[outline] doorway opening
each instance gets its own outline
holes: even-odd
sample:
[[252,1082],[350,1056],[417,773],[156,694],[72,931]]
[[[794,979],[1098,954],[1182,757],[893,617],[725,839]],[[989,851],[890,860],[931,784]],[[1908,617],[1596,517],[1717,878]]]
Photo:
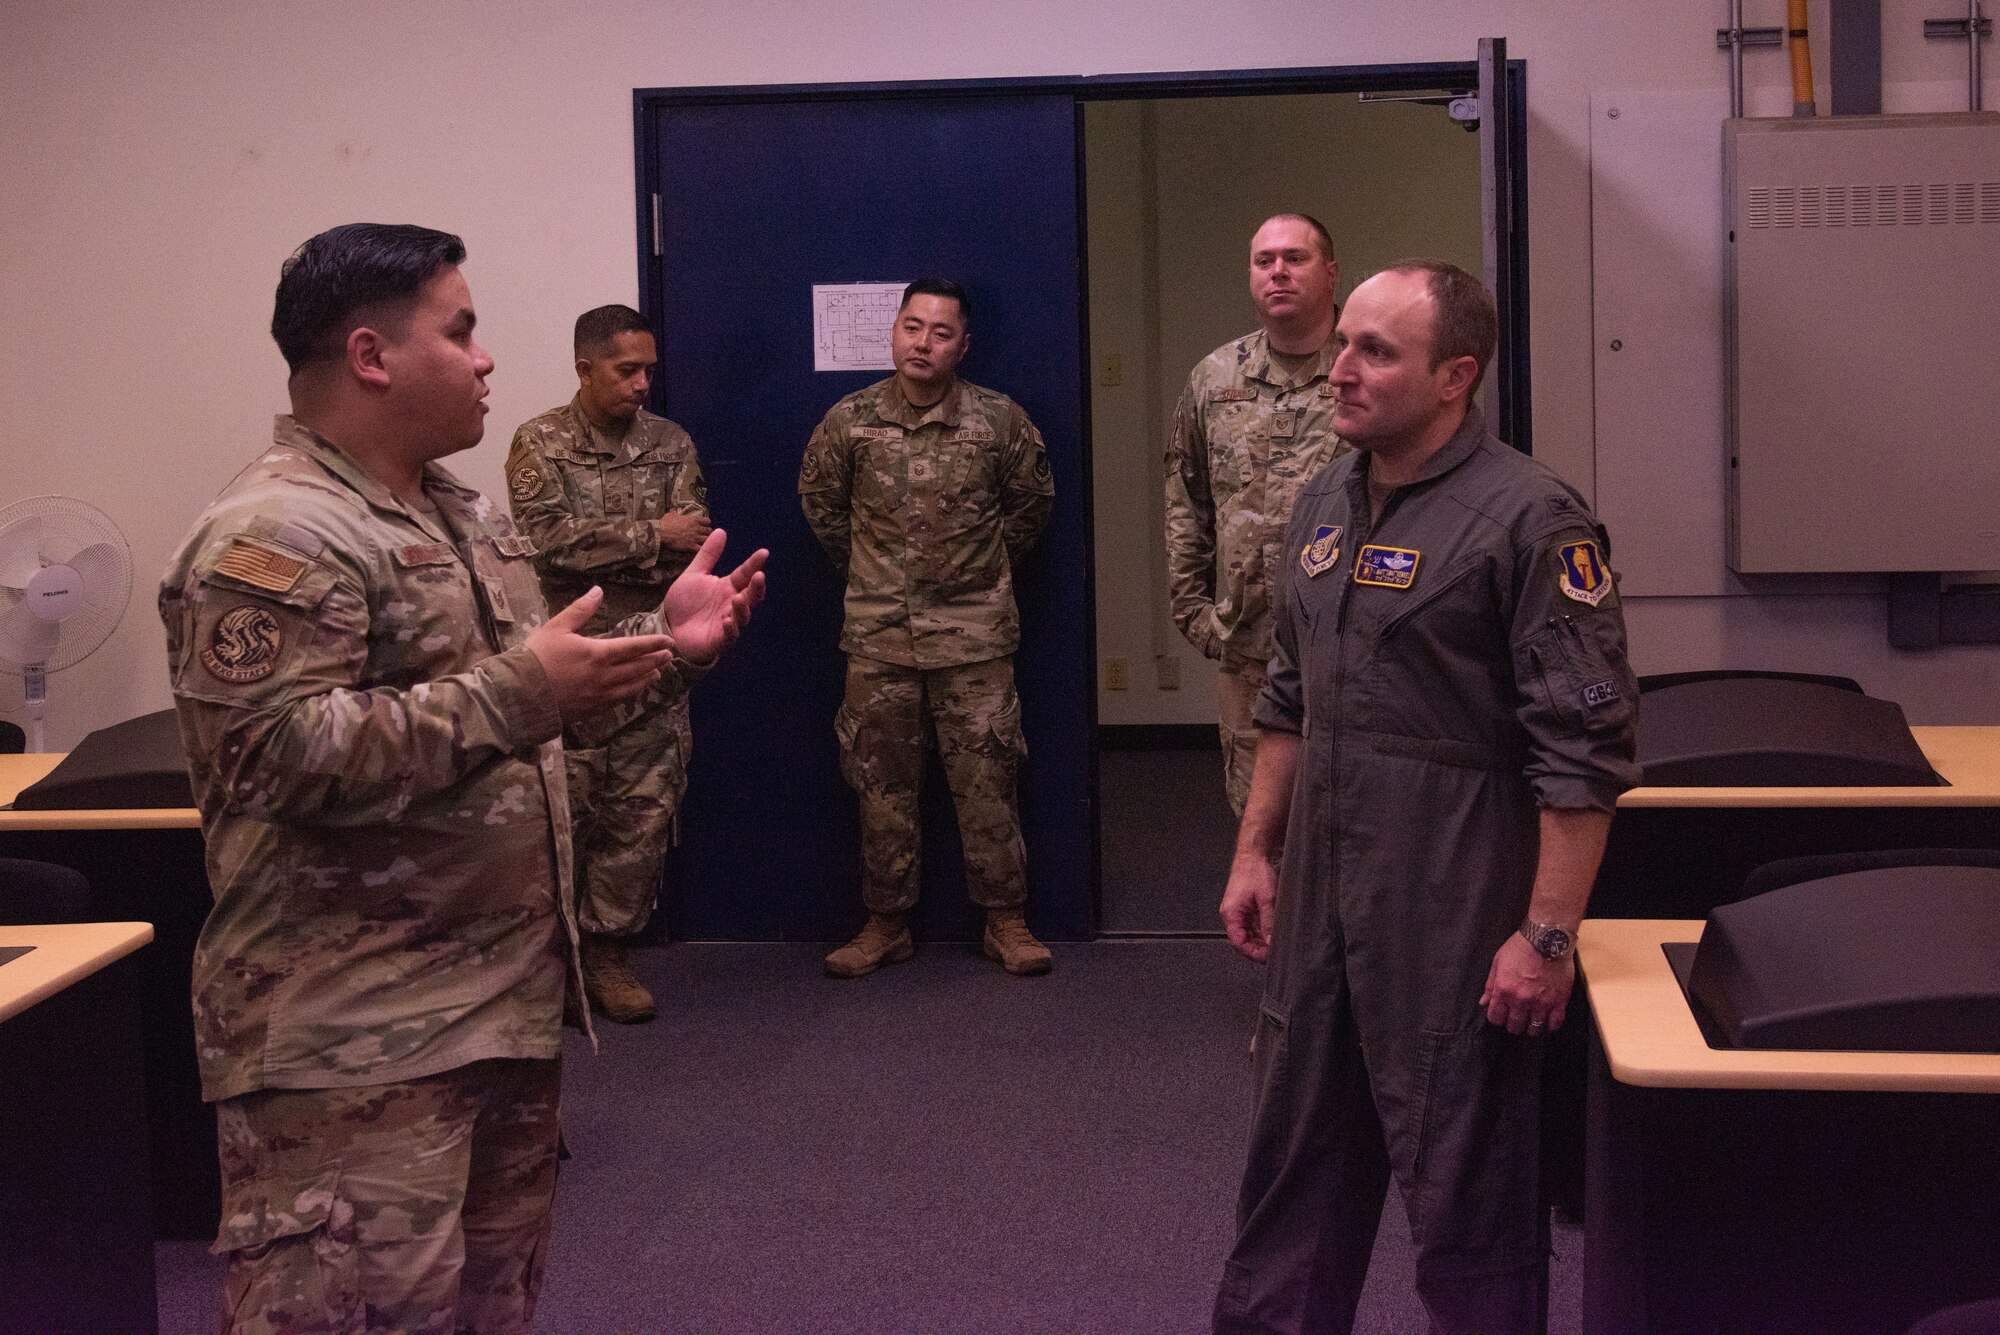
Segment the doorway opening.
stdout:
[[[1423,65],[850,85],[635,90],[639,301],[663,353],[650,406],[686,426],[700,450],[717,526],[771,549],[771,591],[755,630],[693,698],[696,738],[682,832],[657,919],[675,939],[844,941],[860,924],[858,820],[832,729],[845,671],[840,645],[844,580],[801,519],[797,489],[804,446],[830,405],[883,373],[815,362],[814,300],[821,285],[897,282],[943,272],[974,292],[979,310],[965,377],[1012,396],[1042,430],[1058,498],[1048,530],[1013,573],[1023,635],[1014,660],[1028,751],[1020,786],[1033,929],[1046,938],[1211,933],[1232,831],[1215,743],[1214,671],[1173,629],[1166,610],[1160,466],[1173,399],[1197,359],[1255,326],[1246,286],[1247,239],[1268,213],[1303,208],[1333,230],[1345,289],[1376,266],[1409,253],[1442,253],[1490,276],[1501,308],[1501,345],[1487,395],[1497,435],[1526,450],[1524,67],[1491,38],[1472,61]],[[966,901],[950,799],[933,790],[923,807],[921,937],[977,942],[981,918]],[[1181,771],[1124,763],[1131,741],[1165,741]],[[1474,136],[1438,105],[1454,96],[1479,117]],[[1421,96],[1418,106],[1360,104],[1361,94]],[[1125,690],[1106,688],[1110,660],[1124,660]]]
[[1216,910],[1233,846],[1236,822],[1224,795],[1215,665],[1181,635],[1171,619],[1164,527],[1164,455],[1176,403],[1191,369],[1213,350],[1257,328],[1248,292],[1248,242],[1261,221],[1275,212],[1307,212],[1328,226],[1340,264],[1337,299],[1388,263],[1411,255],[1446,258],[1476,273],[1482,267],[1481,142],[1436,99],[1365,102],[1353,93],[1288,93],[1230,97],[1125,99],[1084,104],[1081,130],[1088,266],[1088,406],[1091,440],[1101,867],[1100,931],[1123,935],[1209,934],[1219,931]]

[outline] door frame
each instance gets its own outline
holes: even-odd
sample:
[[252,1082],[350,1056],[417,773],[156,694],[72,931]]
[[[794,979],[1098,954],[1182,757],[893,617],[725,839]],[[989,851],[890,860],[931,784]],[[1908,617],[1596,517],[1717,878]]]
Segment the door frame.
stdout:
[[[664,278],[659,167],[663,120],[680,107],[846,101],[914,101],[1068,93],[1074,100],[1079,347],[1080,445],[1084,512],[1094,515],[1088,272],[1083,107],[1088,102],[1314,94],[1476,91],[1480,86],[1480,60],[1400,64],[976,79],[636,88],[633,94],[635,170],[635,230],[640,313],[656,328],[662,316],[658,294]],[[1492,420],[1514,448],[1532,454],[1528,317],[1526,61],[1508,59],[1503,97],[1505,150],[1509,156],[1500,264],[1512,301]],[[1091,737],[1097,734],[1096,574],[1093,525],[1083,527],[1086,700]],[[1091,932],[1096,933],[1104,915],[1098,747],[1087,747]],[[662,412],[669,408],[656,381],[651,409]]]
[[[1081,104],[1096,101],[1479,89],[1479,60],[1453,62],[953,80],[708,86],[634,89],[635,231],[641,313],[651,322],[659,318],[655,296],[664,266],[658,252],[660,119],[677,107],[746,103],[851,100],[915,100],[1069,92],[1079,106],[1077,137],[1079,236],[1084,235]],[[1503,102],[1510,169],[1506,188],[1507,240],[1501,256],[1512,297],[1505,359],[1495,382],[1518,406],[1496,403],[1495,425],[1511,424],[1507,443],[1532,455],[1532,429],[1527,202],[1526,61],[1508,58]],[[1085,393],[1083,454],[1087,465],[1092,457],[1088,401],[1090,370],[1087,361],[1078,371]],[[1088,281],[1082,283],[1083,346],[1088,347]],[[1078,259],[1080,279],[1087,279],[1081,244]]]

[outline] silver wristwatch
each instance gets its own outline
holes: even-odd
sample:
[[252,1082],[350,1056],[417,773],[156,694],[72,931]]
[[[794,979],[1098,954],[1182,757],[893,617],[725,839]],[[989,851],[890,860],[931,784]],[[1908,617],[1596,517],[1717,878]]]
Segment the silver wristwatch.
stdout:
[[1538,922],[1531,919],[1523,922],[1519,929],[1519,935],[1542,957],[1551,961],[1567,958],[1572,953],[1574,946],[1574,935],[1571,930],[1556,924]]

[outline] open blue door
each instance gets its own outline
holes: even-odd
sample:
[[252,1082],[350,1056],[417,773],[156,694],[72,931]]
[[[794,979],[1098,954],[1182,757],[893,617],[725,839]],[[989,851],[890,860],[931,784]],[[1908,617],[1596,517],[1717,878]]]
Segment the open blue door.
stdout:
[[[801,454],[812,429],[835,400],[886,373],[814,371],[813,284],[906,280],[936,272],[964,283],[976,305],[964,377],[1015,397],[1044,434],[1059,494],[1049,529],[1016,577],[1024,642],[1015,662],[1030,753],[1021,793],[1034,928],[1055,939],[1086,937],[1094,924],[1094,758],[1088,609],[1075,102],[1067,92],[898,97],[872,92],[709,92],[642,103],[642,142],[654,144],[650,257],[642,300],[662,340],[654,406],[689,429],[704,461],[713,515],[731,536],[729,559],[768,545],[770,595],[748,637],[694,696],[695,752],[670,919],[675,935],[698,939],[836,939],[861,922],[856,801],[841,779],[832,725],[845,671],[838,643],[843,585],[802,520],[795,489]],[[935,758],[927,790],[920,936],[976,940],[976,912],[965,902],[957,835]]]

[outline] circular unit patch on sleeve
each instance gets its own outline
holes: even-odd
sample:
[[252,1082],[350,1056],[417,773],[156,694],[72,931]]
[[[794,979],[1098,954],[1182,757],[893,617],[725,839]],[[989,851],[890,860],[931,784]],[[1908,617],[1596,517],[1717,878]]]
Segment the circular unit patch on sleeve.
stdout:
[[262,606],[247,604],[231,609],[217,621],[199,655],[204,666],[218,679],[235,684],[246,684],[266,678],[275,670],[283,643],[283,631],[276,617]]
[[532,464],[527,464],[515,470],[510,479],[509,488],[512,499],[518,502],[524,502],[533,498],[543,487],[543,477],[538,467]]

